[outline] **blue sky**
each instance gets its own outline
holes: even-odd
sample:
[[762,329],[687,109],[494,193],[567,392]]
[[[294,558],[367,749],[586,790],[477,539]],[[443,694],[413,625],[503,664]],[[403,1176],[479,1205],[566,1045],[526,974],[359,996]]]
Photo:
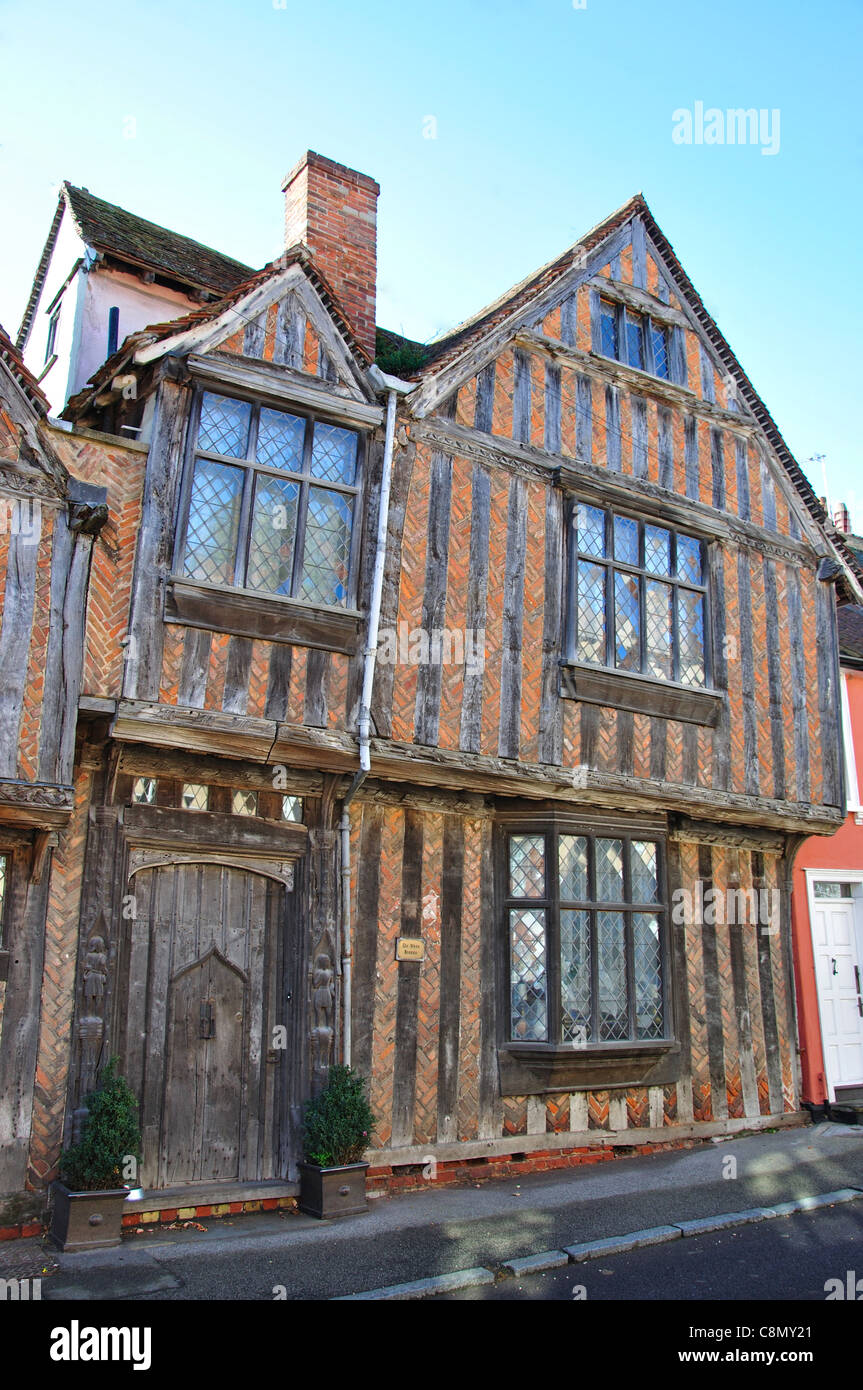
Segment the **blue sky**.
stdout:
[[[0,4],[0,47],[4,71],[0,149],[5,211],[0,223],[0,321],[15,332],[63,178],[256,266],[282,249],[282,177],[308,147],[373,175],[380,182],[378,322],[422,339],[453,325],[562,250],[639,188],[820,495],[825,487],[822,465],[805,461],[823,453],[831,501],[848,500],[857,529],[863,529],[863,475],[860,445],[860,228],[863,127],[857,112],[863,32],[861,1],[733,0],[710,6],[666,0],[534,0],[443,0],[420,6],[338,0],[199,0]],[[672,139],[673,113],[703,107],[779,110],[779,152],[762,155],[760,145],[678,144]]]

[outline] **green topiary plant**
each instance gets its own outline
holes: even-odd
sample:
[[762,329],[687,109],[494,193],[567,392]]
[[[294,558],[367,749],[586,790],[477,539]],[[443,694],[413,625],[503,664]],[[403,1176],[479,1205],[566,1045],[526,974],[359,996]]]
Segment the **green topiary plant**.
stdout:
[[112,1057],[102,1071],[97,1088],[84,1098],[88,1113],[80,1142],[61,1153],[60,1170],[63,1182],[73,1191],[100,1191],[117,1189],[124,1185],[125,1169],[129,1159],[134,1159],[136,1172],[141,1159],[141,1136],[138,1121],[138,1103],[126,1080],[115,1072],[120,1058]]
[[306,1103],[304,1114],[304,1154],[307,1162],[325,1168],[360,1162],[369,1144],[374,1125],[374,1117],[367,1100],[364,1079],[347,1066],[334,1064],[330,1069],[326,1089]]

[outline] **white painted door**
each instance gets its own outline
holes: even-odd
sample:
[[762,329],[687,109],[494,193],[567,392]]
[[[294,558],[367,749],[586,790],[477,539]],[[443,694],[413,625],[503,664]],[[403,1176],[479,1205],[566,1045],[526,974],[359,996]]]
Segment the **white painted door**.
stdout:
[[845,893],[851,888],[846,884],[821,884],[815,882],[812,901],[812,924],[824,1057],[830,1100],[836,1100],[835,1087],[863,1084],[863,972],[856,915],[861,908],[854,896],[826,896],[824,890]]

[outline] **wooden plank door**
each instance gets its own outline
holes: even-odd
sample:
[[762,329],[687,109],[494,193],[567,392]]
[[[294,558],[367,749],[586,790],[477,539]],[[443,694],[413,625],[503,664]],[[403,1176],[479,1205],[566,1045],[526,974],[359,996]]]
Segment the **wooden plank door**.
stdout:
[[152,1188],[210,1181],[251,1181],[280,1176],[279,1154],[285,1150],[285,1108],[281,1103],[281,1089],[288,1079],[288,1068],[267,1064],[273,1025],[284,1022],[291,990],[285,979],[291,965],[285,945],[286,902],[284,885],[254,872],[219,864],[197,863],[160,866],[139,871],[131,881],[137,910],[125,943],[126,986],[118,1032],[126,1075],[140,1098],[143,1147],[142,1186]]

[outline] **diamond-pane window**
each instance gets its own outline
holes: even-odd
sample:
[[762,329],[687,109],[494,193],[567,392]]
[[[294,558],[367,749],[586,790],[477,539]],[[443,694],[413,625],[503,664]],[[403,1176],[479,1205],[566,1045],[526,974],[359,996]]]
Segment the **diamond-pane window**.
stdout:
[[235,466],[225,465],[199,457],[195,467],[186,536],[185,573],[192,578],[217,585],[233,585],[243,486],[243,470]]
[[619,358],[618,320],[617,309],[615,305],[606,300],[601,300],[600,308],[601,351],[606,357]]
[[599,838],[596,842],[596,890],[598,900],[619,902],[623,900],[623,851],[622,840]]
[[653,323],[651,330],[654,360],[654,375],[668,380],[669,374],[668,343],[667,329]]
[[353,484],[355,478],[358,438],[356,432],[328,424],[319,423],[315,426],[311,471],[315,477],[337,483]]
[[257,791],[238,789],[232,792],[232,814],[240,816],[257,816],[258,800]]
[[705,632],[707,595],[702,541],[670,529],[581,503],[572,506],[573,543],[570,563],[573,568],[575,609],[567,626],[567,660],[632,672],[696,687],[708,686]]
[[297,513],[300,488],[298,483],[259,473],[256,478],[246,584],[248,588],[287,595],[291,592]]
[[639,1039],[657,1039],[663,1037],[663,1023],[661,969],[661,953],[658,918],[655,914],[633,913],[633,940],[636,1034]]
[[340,493],[313,487],[309,491],[301,596],[311,602],[323,604],[341,604],[345,602],[351,535],[352,499]]
[[209,787],[201,784],[183,783],[181,797],[181,806],[183,810],[198,811],[207,811],[209,804]]
[[545,841],[543,835],[511,835],[509,839],[509,895],[514,898],[543,898],[545,894]]
[[704,595],[692,591],[681,589],[679,593],[678,620],[680,655],[680,681],[693,686],[703,686],[705,678]]
[[627,1000],[624,914],[620,912],[600,911],[597,915],[597,945],[599,992],[599,1038],[604,1041],[620,1041],[625,1039],[629,1033]]
[[547,1040],[547,994],[545,912],[541,910],[524,909],[510,912],[511,940],[511,1016],[512,1038],[530,1042]]
[[658,841],[621,832],[614,835],[558,829],[555,823],[551,829],[506,832],[506,902],[509,954],[511,1042],[545,1042],[556,1047],[597,1048],[626,1041],[665,1039],[666,1013],[663,980],[663,935],[667,909]]
[[587,853],[587,839],[581,836],[561,834],[558,841],[558,868],[561,899],[565,901],[585,901],[588,897]]
[[[187,578],[219,588],[236,587],[320,606],[345,606],[349,598],[355,536],[355,504],[361,435],[356,431],[311,417],[206,392],[202,395],[195,457],[188,489],[186,524],[177,560]],[[227,463],[204,455],[223,454]]]
[[290,795],[286,795],[282,797],[282,815],[285,820],[301,823],[303,815],[303,803],[302,798]]
[[199,449],[240,458],[245,457],[247,446],[252,407],[250,403],[206,392],[202,398],[198,443]]
[[580,504],[577,511],[578,543],[578,549],[582,553],[601,558],[606,555],[605,530],[605,513],[600,509],[584,504]]
[[304,441],[307,423],[305,419],[277,410],[261,408],[256,453],[257,461],[273,468],[279,468],[294,473],[302,472]]
[[584,561],[578,561],[579,578],[578,637],[578,659],[588,662],[604,664],[606,655],[605,602],[605,568]]
[[590,914],[586,911],[562,910],[560,916],[561,976],[561,1029],[563,1042],[584,1044],[591,1039],[591,967]]
[[644,526],[645,568],[649,573],[659,575],[667,575],[671,573],[670,533],[663,528],[649,525]]
[[154,805],[156,801],[157,782],[155,778],[145,777],[137,777],[133,783],[132,796],[132,804]]
[[639,584],[637,576],[618,572],[615,576],[615,659],[618,669],[638,671],[640,667],[640,627]]
[[634,314],[626,310],[626,330],[628,361],[630,366],[643,370],[644,366],[644,352],[643,321],[640,315]]
[[614,559],[618,563],[637,567],[639,562],[639,528],[638,523],[635,519],[621,516],[614,516]]
[[702,566],[701,543],[694,538],[678,534],[677,541],[677,578],[685,582],[698,585],[702,584]]
[[646,669],[649,674],[669,681],[672,676],[672,586],[648,579],[645,586]]
[[656,902],[658,898],[657,846],[653,841],[631,840],[630,845],[631,879],[631,894],[634,902]]

